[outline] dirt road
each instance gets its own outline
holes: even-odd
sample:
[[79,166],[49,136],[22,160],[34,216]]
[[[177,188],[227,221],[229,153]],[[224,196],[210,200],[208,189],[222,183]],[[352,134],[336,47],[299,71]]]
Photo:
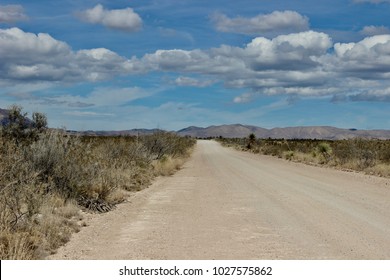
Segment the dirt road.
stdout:
[[211,141],[199,141],[192,157],[178,173],[171,177],[158,179],[151,187],[138,193],[110,213],[94,216],[87,227],[73,236],[71,241],[51,259],[390,259],[390,180],[376,177],[304,165],[270,157],[255,155],[221,147],[218,143]]

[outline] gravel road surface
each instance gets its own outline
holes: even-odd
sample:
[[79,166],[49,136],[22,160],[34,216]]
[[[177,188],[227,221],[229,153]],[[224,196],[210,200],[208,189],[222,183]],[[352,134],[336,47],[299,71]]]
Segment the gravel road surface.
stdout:
[[390,180],[361,174],[305,165],[271,157],[256,155],[223,147],[215,141],[199,141],[191,158],[180,171],[170,177],[158,178],[152,186],[132,196],[127,202],[120,205],[113,211],[105,214],[89,216],[87,227],[72,236],[72,240],[49,259],[276,259],[390,259]]

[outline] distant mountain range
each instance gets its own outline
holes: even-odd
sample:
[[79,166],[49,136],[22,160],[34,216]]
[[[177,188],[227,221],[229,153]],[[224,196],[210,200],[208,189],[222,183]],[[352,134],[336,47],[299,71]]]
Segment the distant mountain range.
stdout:
[[213,137],[238,138],[246,137],[252,133],[258,138],[289,139],[318,139],[335,140],[355,138],[357,137],[364,138],[386,139],[390,139],[390,130],[368,130],[344,129],[328,126],[306,126],[279,128],[267,129],[254,126],[249,126],[238,124],[234,124],[232,125],[210,126],[206,128],[196,127],[192,126],[178,131],[177,134],[184,136],[189,136],[201,138]]
[[[261,127],[238,124],[229,125],[211,126],[205,128],[193,126],[188,127],[175,132],[179,135],[201,138],[217,137],[221,136],[227,138],[239,138],[246,137],[252,133],[258,138],[289,139],[314,139],[335,140],[357,138],[355,137],[374,139],[390,139],[390,130],[370,130],[344,129],[328,126],[306,126],[279,128],[267,129]],[[95,136],[140,135],[145,135],[152,134],[162,130],[156,129],[130,129],[132,130],[112,131],[68,131],[69,133]],[[0,125],[5,125],[8,121],[8,111],[0,108]]]
[[[210,126],[205,128],[201,127],[191,126],[174,132],[181,136],[189,136],[199,138],[219,137],[220,136],[227,138],[241,138],[249,136],[252,132],[258,138],[289,139],[313,139],[336,140],[356,138],[379,139],[390,139],[390,130],[369,130],[343,129],[327,126],[311,126],[293,127],[266,129],[259,127],[236,124],[230,125]],[[109,136],[130,135],[134,136],[139,135],[149,135],[162,130],[156,129],[131,129],[133,130],[111,131],[81,131],[83,132],[72,131],[68,132],[86,135]]]
[[77,131],[69,130],[66,132],[73,134],[78,134],[90,136],[118,136],[122,135],[127,136],[135,136],[146,135],[150,135],[157,132],[161,132],[163,130],[157,129],[132,129],[130,130],[110,131],[95,131],[91,130],[85,131]]

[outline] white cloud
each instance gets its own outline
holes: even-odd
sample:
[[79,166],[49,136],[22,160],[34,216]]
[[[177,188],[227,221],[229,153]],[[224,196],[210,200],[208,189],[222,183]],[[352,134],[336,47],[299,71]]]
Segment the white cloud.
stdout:
[[388,27],[382,26],[376,26],[370,25],[372,26],[365,26],[360,32],[362,35],[369,36],[377,35],[390,34],[390,30]]
[[378,35],[376,36],[368,37],[359,42],[355,43],[342,44],[338,43],[334,44],[335,56],[329,58],[328,64],[331,68],[330,71],[344,72],[344,75],[349,72],[349,75],[370,80],[371,79],[380,79],[389,78],[390,70],[390,35]]
[[100,87],[95,89],[91,94],[85,97],[79,97],[75,100],[82,102],[88,103],[89,102],[93,103],[98,106],[110,106],[123,105],[132,101],[150,96],[156,91],[151,90],[147,90],[136,87],[117,88],[115,87]]
[[25,81],[59,81],[63,82],[96,81],[103,80],[122,73],[136,71],[133,67],[131,60],[126,59],[111,51],[104,48],[74,51],[65,43],[55,39],[48,34],[43,33],[35,34],[25,32],[17,28],[12,28],[8,29],[0,29],[0,71],[0,82]]
[[390,102],[390,87],[386,88],[376,89],[370,89],[360,93],[349,96],[349,100],[354,101],[366,101],[371,102],[369,101],[380,102]]
[[[184,73],[212,76],[225,82],[225,87],[248,88],[257,93],[270,95],[307,96],[347,96],[352,95],[357,91],[371,88],[378,81],[390,79],[390,35],[381,35],[368,37],[359,42],[334,44],[327,34],[311,31],[298,33],[278,36],[271,40],[263,37],[255,38],[243,48],[228,46],[224,46],[208,50],[159,50],[152,54],[148,54],[136,62],[144,65],[145,69],[156,71],[162,71]],[[249,95],[239,96],[233,101],[237,103],[250,101]],[[333,46],[335,51],[330,51]],[[384,85],[376,85],[380,88]]]
[[229,46],[223,46],[206,51],[200,50],[159,50],[152,54],[145,55],[140,61],[145,67],[152,70],[188,72],[215,75],[226,75],[233,74],[237,77],[246,76],[251,73],[274,70],[293,70],[314,67],[318,64],[315,57],[326,54],[327,49],[331,47],[331,41],[327,34],[310,31],[301,33],[286,35],[281,35],[271,40],[261,37],[256,38],[244,48],[233,47]]
[[0,5],[0,23],[2,22],[9,23],[13,23],[19,21],[25,20],[29,17],[24,13],[24,8],[20,5],[6,5],[4,6]]
[[192,33],[177,30],[175,29],[159,27],[158,29],[161,35],[161,36],[169,38],[180,38],[192,43],[196,42],[195,41],[195,40],[191,34]]
[[109,28],[114,29],[120,30],[128,32],[132,32],[139,31],[142,26],[142,20],[140,16],[131,8],[119,9],[108,10],[104,8],[100,3],[93,8],[87,10],[79,14],[80,18],[90,23],[95,24],[101,24]]
[[[73,50],[65,43],[57,40],[47,34],[34,34],[25,32],[17,28],[0,29],[0,85],[9,87],[15,84],[52,83],[69,83],[101,81],[122,75],[156,72],[168,72],[178,74],[178,78],[172,82],[179,86],[207,87],[217,82],[223,82],[225,87],[247,89],[258,94],[283,94],[289,96],[350,96],[373,89],[379,90],[390,86],[390,35],[379,35],[368,37],[358,42],[342,43],[333,44],[331,38],[325,33],[310,31],[277,36],[272,39],[260,37],[255,38],[245,46],[239,47],[225,45],[207,50],[183,50],[179,49],[161,50],[147,54],[140,58],[125,58],[106,48]],[[67,102],[67,106],[79,107],[93,104],[117,101],[116,105],[146,96],[148,93],[132,88],[121,89],[111,88],[105,88],[92,93],[89,98],[58,99],[48,99],[44,102]],[[248,96],[241,96],[235,100],[236,103],[249,101]]]
[[92,111],[67,111],[63,113],[66,115],[67,115],[79,117],[110,117],[115,116],[114,114],[110,113],[100,113]]
[[248,44],[246,49],[253,57],[252,67],[256,69],[291,69],[289,70],[297,69],[310,68],[317,64],[316,60],[314,58],[325,54],[332,44],[330,37],[327,34],[311,31],[304,32],[286,35],[281,35],[271,40],[262,37],[256,38],[249,44]]
[[198,87],[206,87],[211,85],[215,82],[211,80],[201,80],[188,77],[181,76],[176,79],[175,80],[175,84],[179,86]]
[[135,100],[144,98],[153,95],[157,90],[147,90],[136,87],[127,87],[123,88],[109,87],[98,87],[90,93],[86,95],[80,96],[69,95],[53,96],[47,96],[35,101],[43,104],[54,104],[63,105],[69,107],[84,108],[95,107],[93,108],[109,107],[113,107],[125,105]]
[[224,14],[218,13],[214,14],[211,18],[214,23],[217,30],[223,32],[227,32],[245,34],[252,34],[263,35],[267,33],[276,34],[304,31],[309,29],[309,23],[308,18],[294,11],[275,11],[269,14],[260,14],[251,18],[246,18],[242,17],[230,18]]
[[[66,43],[56,40],[49,35],[44,33],[35,34],[31,33],[27,33],[18,28],[12,28],[8,29],[0,29],[0,54],[2,58],[21,60],[27,60],[27,62],[40,61],[42,55],[53,56],[64,55],[68,55],[70,51],[69,47]],[[31,55],[32,51],[34,55]]]
[[250,93],[245,93],[241,95],[234,98],[233,101],[233,102],[238,104],[243,103],[248,103],[253,100],[253,95]]
[[390,2],[390,0],[353,0],[353,2],[358,3],[365,3],[365,2],[378,4],[379,3],[383,3]]

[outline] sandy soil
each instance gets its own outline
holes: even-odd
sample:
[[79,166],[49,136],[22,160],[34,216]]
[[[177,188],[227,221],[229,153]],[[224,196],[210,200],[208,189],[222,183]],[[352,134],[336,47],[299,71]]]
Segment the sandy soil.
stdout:
[[90,216],[86,227],[72,237],[71,241],[49,259],[390,259],[390,180],[372,176],[304,165],[270,157],[255,155],[221,147],[218,143],[211,141],[198,141],[194,154],[181,170],[171,177],[159,178],[151,187],[132,196],[129,201],[118,206],[116,210],[105,214]]

